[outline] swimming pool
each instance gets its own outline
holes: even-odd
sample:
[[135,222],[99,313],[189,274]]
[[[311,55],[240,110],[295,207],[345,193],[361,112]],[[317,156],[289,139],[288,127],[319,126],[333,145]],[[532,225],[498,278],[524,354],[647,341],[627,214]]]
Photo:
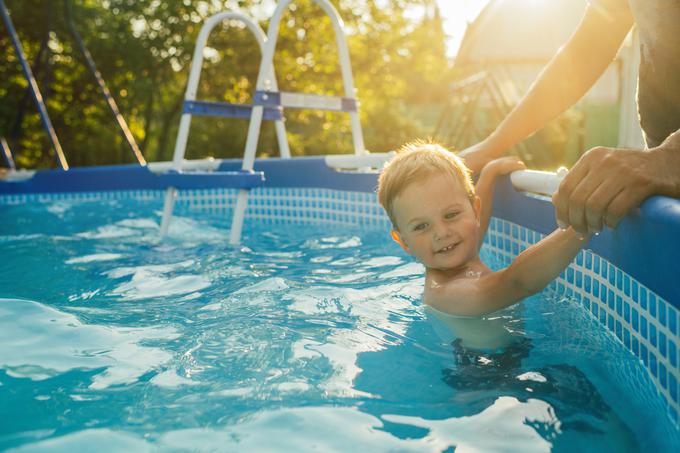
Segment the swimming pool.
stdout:
[[[508,341],[503,348],[479,351],[448,335],[444,326],[429,318],[421,303],[422,270],[386,238],[388,223],[374,197],[375,174],[332,172],[320,158],[259,161],[268,178],[265,186],[252,191],[242,246],[226,245],[235,189],[182,191],[168,239],[160,240],[157,234],[162,193],[135,180],[101,177],[106,168],[91,171],[95,179],[73,177],[60,194],[50,189],[63,172],[46,172],[37,179],[43,185],[0,183],[0,236],[2,255],[0,267],[0,411],[4,422],[0,430],[0,448],[71,449],[99,448],[224,450],[229,451],[295,450],[442,451],[451,446],[534,451],[600,451],[604,449],[671,451],[679,445],[677,425],[677,309],[672,284],[650,290],[635,267],[620,269],[630,257],[617,255],[616,236],[603,233],[547,291],[489,322],[502,326]],[[502,184],[483,254],[499,267],[550,228],[550,208],[545,200],[519,194]],[[623,225],[623,232],[634,238],[636,225]],[[224,170],[239,163],[223,162]],[[126,173],[124,166],[109,170]]]

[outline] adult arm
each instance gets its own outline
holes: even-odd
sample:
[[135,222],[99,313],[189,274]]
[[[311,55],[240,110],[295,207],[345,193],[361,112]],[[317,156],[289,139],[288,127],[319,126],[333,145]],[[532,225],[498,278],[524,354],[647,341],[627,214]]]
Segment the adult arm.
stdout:
[[558,191],[553,197],[556,213],[557,222],[562,226],[570,225],[582,234],[600,231],[604,225],[614,228],[625,215],[638,206],[649,196],[658,195],[680,198],[680,129],[672,134],[658,147],[645,151],[599,147],[594,148],[583,155],[561,183]]
[[519,103],[487,139],[459,153],[471,170],[478,173],[486,162],[501,155],[508,149],[526,138],[541,128],[580,99],[605,71],[615,56],[633,23],[633,16],[628,8],[607,14],[589,5],[577,29],[567,42],[550,61]]
[[589,238],[582,238],[572,228],[563,230],[558,229],[518,255],[511,265],[502,270],[484,275],[476,279],[470,278],[459,279],[440,285],[430,281],[425,293],[425,302],[438,310],[460,316],[478,316],[502,309],[540,291],[562,272],[566,268]]

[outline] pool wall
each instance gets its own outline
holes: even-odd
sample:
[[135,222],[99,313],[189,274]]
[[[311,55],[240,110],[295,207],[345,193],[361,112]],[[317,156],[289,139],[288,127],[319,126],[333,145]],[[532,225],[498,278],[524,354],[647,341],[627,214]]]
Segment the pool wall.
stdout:
[[[645,202],[639,211],[623,220],[616,230],[606,230],[592,240],[563,274],[550,285],[551,290],[576,302],[644,363],[677,426],[679,409],[678,396],[680,382],[678,318],[680,303],[678,260],[680,256],[680,201],[654,196]],[[330,224],[384,230],[387,236],[389,221],[378,204],[375,192],[378,176],[374,173],[338,172],[327,167],[323,157],[302,157],[293,159],[269,159],[256,161],[255,170],[265,172],[265,186],[251,190],[246,219],[268,223]],[[157,201],[161,208],[164,188],[155,175],[140,166],[111,166],[79,169],[39,171],[30,179],[20,182],[0,182],[0,205],[50,202],[58,200],[95,200],[129,198]],[[549,199],[520,193],[514,190],[507,178],[499,182],[495,193],[494,214],[486,239],[487,249],[505,259],[510,259],[555,229],[554,211]],[[235,204],[236,189],[215,188],[179,191],[177,210],[206,211],[230,216]],[[240,169],[240,160],[224,160],[219,165],[219,170],[230,171]]]

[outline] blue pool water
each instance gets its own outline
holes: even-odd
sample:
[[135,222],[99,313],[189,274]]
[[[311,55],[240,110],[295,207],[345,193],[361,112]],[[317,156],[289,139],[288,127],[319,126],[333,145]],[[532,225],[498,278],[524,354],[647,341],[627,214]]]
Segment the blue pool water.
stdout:
[[[445,325],[429,317],[421,302],[422,270],[380,232],[324,226],[247,224],[241,247],[228,246],[228,222],[216,215],[184,213],[174,219],[169,238],[161,242],[157,237],[158,203],[127,200],[60,202],[0,207],[0,448],[22,451],[152,450],[243,451],[447,451],[456,447],[486,451],[677,451],[680,439],[641,363],[575,303],[546,293],[500,313],[491,323],[502,326],[509,342],[505,347],[480,351],[469,347],[464,339],[447,337]],[[485,251],[486,260],[503,266]]]

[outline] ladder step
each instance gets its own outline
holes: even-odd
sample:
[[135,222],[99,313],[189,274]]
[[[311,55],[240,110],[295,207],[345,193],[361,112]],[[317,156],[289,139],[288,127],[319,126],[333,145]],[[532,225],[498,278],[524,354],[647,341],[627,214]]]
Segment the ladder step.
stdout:
[[254,105],[262,105],[266,107],[279,107],[309,109],[325,110],[345,112],[358,112],[358,104],[356,99],[336,96],[330,96],[302,93],[267,91],[256,91],[254,98]]
[[[223,102],[197,101],[192,101],[184,100],[183,113],[188,113],[194,116],[216,116],[232,118],[240,118],[249,119],[251,115],[253,105],[239,104],[235,104]],[[264,120],[283,120],[283,115],[282,108],[278,106],[264,108],[263,117]]]
[[169,171],[169,172],[158,175],[161,184],[164,188],[173,187],[177,189],[198,189],[227,188],[250,189],[263,186],[265,181],[264,172],[236,171],[194,172],[185,172]]

